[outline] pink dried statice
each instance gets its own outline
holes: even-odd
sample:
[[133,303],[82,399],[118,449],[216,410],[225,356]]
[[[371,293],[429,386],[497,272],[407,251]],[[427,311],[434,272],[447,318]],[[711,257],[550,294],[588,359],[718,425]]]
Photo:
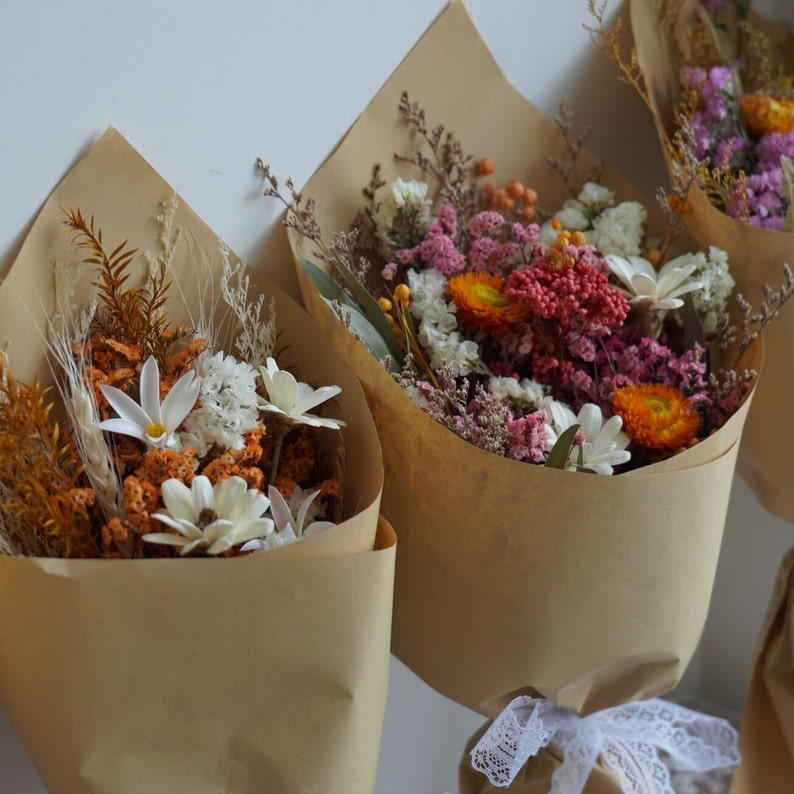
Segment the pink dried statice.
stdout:
[[[686,395],[692,403],[705,410],[710,409],[711,399],[706,379],[708,369],[702,359],[702,350],[698,345],[678,356],[667,346],[656,339],[648,337],[638,337],[633,329],[628,329],[626,334],[618,334],[604,339],[596,359],[597,378],[593,378],[589,390],[583,381],[579,381],[586,399],[603,404],[610,404],[613,393],[624,386],[648,383],[660,383],[675,389]],[[627,338],[633,341],[626,343]]]
[[533,463],[542,463],[550,449],[549,437],[545,425],[551,421],[547,411],[540,410],[524,416],[520,416],[507,421],[508,440],[507,456],[513,459],[521,461],[529,461]]
[[408,249],[402,249],[396,252],[395,258],[401,265],[416,265],[422,268],[432,268],[448,277],[464,271],[466,267],[466,260],[463,254],[457,250],[454,240],[444,232],[441,224],[435,224],[428,232],[424,240],[414,248]]
[[478,213],[471,218],[466,226],[467,233],[473,238],[493,237],[500,236],[507,222],[501,213],[493,211],[484,211]]

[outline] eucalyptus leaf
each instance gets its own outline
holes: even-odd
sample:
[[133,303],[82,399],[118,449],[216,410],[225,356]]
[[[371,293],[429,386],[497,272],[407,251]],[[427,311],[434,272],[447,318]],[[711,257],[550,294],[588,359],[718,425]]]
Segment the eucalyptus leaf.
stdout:
[[365,315],[380,335],[395,361],[402,367],[404,359],[403,352],[385,315],[379,304],[358,280],[340,257],[335,255],[335,264],[356,297]]
[[[398,366],[381,336],[359,309],[351,303],[342,304],[341,310],[346,313],[345,320],[349,322],[349,329],[364,345],[375,358],[380,361],[386,359],[390,361],[390,372],[399,372]],[[337,311],[334,305],[334,300],[323,297],[325,301],[333,311]]]
[[330,301],[337,301],[342,304],[351,308],[357,308],[348,294],[324,271],[314,263],[300,256],[299,261],[301,266],[319,292],[322,297]]
[[580,428],[580,424],[574,424],[561,433],[549,454],[545,463],[546,467],[562,470],[566,468],[570,451],[575,437]]

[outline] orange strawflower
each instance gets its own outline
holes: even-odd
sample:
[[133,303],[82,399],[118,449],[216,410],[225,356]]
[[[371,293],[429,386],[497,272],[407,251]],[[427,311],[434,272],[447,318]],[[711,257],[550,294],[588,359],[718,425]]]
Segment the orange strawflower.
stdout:
[[699,416],[684,394],[674,388],[661,384],[643,384],[628,386],[620,389],[613,395],[612,404],[614,412],[622,418],[624,430],[634,442],[645,448],[657,450],[673,450],[685,446],[696,437],[700,424]]
[[523,305],[508,301],[503,292],[504,282],[500,277],[482,272],[470,272],[451,277],[447,285],[453,301],[458,309],[457,315],[465,324],[476,326],[487,332],[497,334],[503,332],[509,325],[524,321],[530,310]]
[[752,135],[760,137],[776,132],[785,134],[794,130],[794,97],[787,97],[777,98],[764,94],[746,94],[739,97],[739,102],[743,123],[747,131]]

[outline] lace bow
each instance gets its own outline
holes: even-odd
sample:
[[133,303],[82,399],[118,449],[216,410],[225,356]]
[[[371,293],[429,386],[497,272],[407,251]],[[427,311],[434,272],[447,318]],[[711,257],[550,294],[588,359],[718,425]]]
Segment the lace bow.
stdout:
[[702,714],[660,699],[628,703],[582,717],[545,699],[522,696],[513,700],[495,720],[471,752],[472,766],[487,776],[493,786],[509,786],[528,759],[550,744],[554,744],[564,752],[564,761],[552,776],[550,794],[581,794],[591,770],[599,755],[619,773],[622,790],[626,794],[675,794],[671,786],[668,768],[659,757],[660,750],[668,754],[672,765],[682,770],[702,772],[738,763],[737,732],[726,720]]

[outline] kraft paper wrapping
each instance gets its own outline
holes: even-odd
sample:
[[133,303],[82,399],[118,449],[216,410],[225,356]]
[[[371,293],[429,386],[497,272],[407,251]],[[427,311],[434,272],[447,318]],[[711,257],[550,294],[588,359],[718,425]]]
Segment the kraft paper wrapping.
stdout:
[[[354,374],[333,352],[304,310],[264,280],[260,288],[276,297],[279,365],[296,365],[305,378],[342,386],[335,408],[346,420],[345,520],[325,533],[276,550],[233,559],[70,560],[0,557],[0,702],[19,734],[49,791],[55,794],[173,794],[176,790],[200,794],[373,792],[387,684],[395,540],[391,527],[378,517],[382,480],[381,456],[375,428]],[[80,208],[87,217],[94,213],[106,244],[124,241],[155,251],[160,230],[153,217],[173,190],[114,129],[105,133],[55,190],[38,216],[0,293],[0,339],[10,341],[8,350],[16,376],[51,381],[38,332],[54,307],[53,259],[69,246],[60,208]],[[215,234],[183,203],[174,222],[184,230],[186,242],[174,263],[174,274],[195,309],[191,292],[209,269],[217,286],[220,262]],[[168,317],[179,320],[180,300],[174,298]],[[201,251],[208,257],[195,270]]]
[[[343,329],[297,265],[304,302],[342,357],[351,363],[363,384],[381,438],[386,476],[382,509],[400,536],[396,573],[392,652],[438,692],[485,715],[494,716],[518,693],[538,694],[582,713],[661,693],[676,685],[695,648],[704,622],[716,566],[738,444],[748,403],[717,434],[678,457],[633,473],[611,477],[577,475],[516,462],[480,451],[454,436],[417,408],[370,354]],[[338,147],[301,191],[317,201],[318,218],[326,235],[347,228],[354,217],[374,162],[382,163],[384,180],[417,175],[393,162],[392,153],[417,149],[396,109],[403,89],[428,112],[428,127],[440,122],[456,132],[468,151],[495,159],[499,183],[514,176],[538,189],[542,206],[559,207],[566,194],[546,164],[546,155],[563,153],[556,126],[508,85],[459,1],[442,13],[357,120]],[[637,195],[612,173],[604,180],[624,198]],[[312,258],[311,246],[291,232],[290,239],[296,255]]]
[[787,553],[782,561],[761,636],[760,646],[755,662],[741,725],[740,750],[742,761],[735,773],[730,793],[737,794],[790,794],[794,778],[794,609],[792,605],[794,590],[794,548]]
[[[791,340],[794,336],[794,306],[790,301],[764,333],[765,373],[759,380],[754,399],[755,409],[749,414],[738,466],[740,472],[768,511],[794,523],[794,493],[789,486],[788,474],[794,466],[794,430],[791,424],[781,420],[790,408],[790,397],[794,381],[794,358],[791,354]],[[684,217],[687,230],[699,248],[713,244],[727,251],[737,289],[757,308],[763,299],[763,287],[766,283],[775,289],[782,282],[782,264],[787,263],[794,267],[794,234],[749,226],[731,218],[713,206],[701,190],[694,187],[689,195],[693,211]],[[678,100],[677,62],[671,39],[677,34],[683,40],[683,28],[671,33],[659,14],[660,0],[630,0],[631,23],[639,62],[647,83],[661,140],[672,131],[674,103]],[[763,27],[780,49],[792,57],[792,36],[782,25],[771,26],[755,14],[754,22]],[[689,18],[684,8],[681,19]]]

